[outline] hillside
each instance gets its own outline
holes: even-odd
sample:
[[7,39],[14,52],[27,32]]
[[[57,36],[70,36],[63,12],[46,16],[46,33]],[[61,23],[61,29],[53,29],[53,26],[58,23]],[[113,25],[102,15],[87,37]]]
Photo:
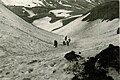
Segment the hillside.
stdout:
[[[118,17],[119,19],[118,15],[119,11],[118,13],[119,9],[118,11],[119,4],[118,6],[119,2],[117,1],[110,1],[95,7],[81,17],[79,18],[78,18],[67,25],[55,31],[54,32],[61,35],[75,36],[73,37],[77,36],[77,34],[81,35],[80,37],[85,36],[83,37],[87,37],[89,34],[91,38],[91,33],[92,35],[93,36],[97,35],[97,36],[106,32],[110,30],[109,29],[114,28],[114,26],[115,26],[117,30],[118,24]],[[85,32],[88,32],[84,30],[86,29],[90,30],[89,31],[91,30],[92,31],[87,33]],[[106,31],[104,32],[100,32],[99,29],[103,29],[102,28],[104,29],[101,31]],[[92,30],[91,29],[94,28],[92,29],[96,28],[98,30],[96,31],[97,30]],[[84,32],[85,34],[86,35],[82,35]],[[106,29],[103,28],[105,27]],[[107,8],[108,7],[110,8]],[[108,30],[107,28],[108,27]]]
[[[73,17],[77,15],[85,14],[85,13],[87,14],[89,10],[90,10],[94,7],[103,3],[108,2],[113,0],[83,0],[85,1],[81,0],[38,0],[20,1],[22,0],[18,1],[19,0],[15,1],[11,1],[3,0],[4,3],[8,9],[9,9],[16,14],[22,18],[26,21],[33,24],[34,25],[40,28],[44,29],[48,31],[53,31],[66,25],[74,20],[76,18],[71,18],[73,15]],[[41,23],[40,21],[43,20],[45,20],[43,19],[47,17],[51,18],[50,19],[49,21],[45,21]],[[46,27],[50,27],[51,28],[46,28]],[[119,0],[115,0],[113,1],[117,1]],[[96,14],[95,12],[94,14]],[[90,17],[89,15],[88,17]],[[44,26],[41,26],[42,25]],[[55,26],[56,25],[58,26]]]
[[[100,66],[99,62],[98,64],[99,58],[97,62],[96,60],[95,66],[93,66],[96,54],[97,52],[97,54],[103,51],[109,44],[113,44],[116,46],[120,46],[119,41],[119,34],[117,34],[117,30],[119,26],[118,8],[119,7],[118,2],[114,1],[116,2],[112,1],[114,2],[108,2],[100,5],[96,7],[89,11],[90,12],[86,14],[81,17],[76,19],[70,23],[63,27],[57,30],[53,31],[55,33],[62,35],[66,35],[72,39],[75,49],[72,49],[77,52],[77,55],[80,51],[81,52],[80,55],[88,60],[87,61],[85,64],[86,66],[85,67],[86,73],[82,72],[83,66],[82,62],[81,61],[81,57],[80,60],[77,62],[78,61],[68,64],[70,67],[67,67],[68,72],[72,73],[73,71],[74,76],[71,80],[107,80],[119,80],[120,76],[119,75],[119,70],[116,70],[114,68],[108,67],[107,70],[103,67],[101,68],[104,68],[94,72],[92,72],[92,70],[94,67],[96,71],[96,66]],[[111,10],[107,12],[105,11],[101,12],[102,15],[102,13],[106,16],[103,17],[103,15],[101,18],[98,16],[96,16],[94,15],[98,13],[93,13],[99,11],[106,10],[106,5],[107,7],[109,6],[108,10]],[[102,59],[104,59],[103,62],[104,63],[104,61],[107,63],[109,63],[110,57],[105,57],[105,54],[103,54],[103,57],[101,56]],[[120,69],[119,66],[119,60],[115,60],[118,62],[116,64],[112,64],[115,66],[117,64],[118,69]],[[83,73],[83,75],[88,74],[90,74],[83,77],[85,78],[83,78],[81,77]],[[119,50],[120,48],[117,48],[118,50],[117,56],[118,58]],[[111,52],[105,52],[108,54]],[[106,74],[107,72],[107,77],[105,76]],[[88,16],[92,16],[93,17],[88,17]],[[113,49],[112,47],[111,51]],[[109,55],[112,56],[112,54]],[[106,64],[104,64],[104,65],[108,65]],[[96,9],[98,10],[93,10]],[[99,12],[98,14],[99,16]],[[108,51],[110,51],[109,49]],[[103,66],[102,64],[101,66]],[[97,69],[99,69],[98,67]],[[103,73],[102,71],[103,69]],[[113,14],[114,13],[116,14]],[[108,14],[110,15],[107,15]],[[84,20],[85,19],[87,20]],[[108,59],[108,62],[107,61]]]
[[[117,30],[119,25],[119,20],[120,19],[116,18],[110,21],[102,21],[102,19],[98,19],[93,21],[82,21],[83,19],[87,17],[90,13],[87,14],[83,16],[79,16],[70,17],[74,19],[71,23],[67,24],[59,29],[52,32],[58,33],[56,34],[51,33],[32,25],[26,22],[22,19],[6,8],[0,3],[0,80],[94,80],[119,80],[120,78],[118,68],[119,70],[119,56],[118,58],[119,52],[119,47],[117,46],[120,46],[119,41],[119,34],[117,34]],[[62,37],[67,35],[71,40],[70,44],[69,46],[65,45],[61,45],[63,41],[64,37]],[[55,39],[57,40],[59,44],[57,48],[53,48],[53,40]],[[72,53],[76,53],[72,56],[67,56],[67,54]],[[111,63],[109,68],[109,64],[106,64],[107,68],[102,67],[107,63]],[[109,62],[109,55],[110,57],[110,61],[112,62]],[[89,0],[92,1],[98,1],[96,0]],[[97,69],[93,69],[94,66]],[[67,19],[71,21],[69,18]],[[77,58],[75,57],[77,54]],[[45,20],[47,19],[42,19]],[[61,35],[63,36],[58,36]]]
[[[51,46],[52,48],[53,41],[54,39],[58,40],[56,39],[60,40],[61,36],[60,36],[53,34],[41,29],[34,26],[26,22],[11,12],[2,5],[0,3],[0,13],[1,11],[0,16],[1,20],[0,22],[1,28],[0,26],[1,30],[0,28],[1,32],[0,30],[1,35],[0,33],[1,39],[0,37],[1,42],[0,40],[1,45],[1,49],[4,49],[8,51],[10,50],[11,53],[23,54],[25,53],[24,50],[28,50],[29,51],[30,49],[30,53],[34,53],[34,51],[37,52],[35,51],[39,52],[50,48]],[[46,49],[45,47],[46,45]],[[28,51],[27,53],[29,53]]]
[[[73,18],[70,18],[70,20],[62,21],[62,19],[65,19],[69,17],[82,14],[86,12],[92,8],[96,5],[98,5],[99,2],[93,1],[92,2],[87,0],[81,1],[83,0],[67,0],[69,1],[63,0],[34,0],[30,1],[32,0],[26,1],[22,0],[18,1],[19,0],[15,1],[11,1],[3,0],[4,3],[8,9],[9,9],[16,14],[22,18],[26,21],[35,25],[36,26],[46,30],[51,31],[55,29],[63,26],[74,20]],[[39,22],[44,18],[46,17],[50,17],[48,18],[52,19],[41,24]],[[48,29],[46,29],[46,27],[49,23],[50,25],[48,26],[52,28]],[[60,25],[55,27],[54,28],[54,24],[58,25]],[[59,24],[57,23],[59,22]],[[53,25],[53,29],[52,27]],[[101,4],[101,1],[100,2]],[[59,21],[60,20],[60,23]],[[42,25],[44,26],[41,26]]]
[[91,13],[86,17],[81,21],[93,21],[98,19],[102,19],[103,22],[105,20],[110,21],[116,18],[119,18],[119,1],[109,1],[111,2],[107,2],[103,4],[97,6],[91,10],[86,13],[86,14],[89,13]]

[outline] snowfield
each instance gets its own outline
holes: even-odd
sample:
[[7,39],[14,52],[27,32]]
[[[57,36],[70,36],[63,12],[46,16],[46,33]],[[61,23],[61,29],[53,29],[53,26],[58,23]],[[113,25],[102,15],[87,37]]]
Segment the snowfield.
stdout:
[[32,7],[37,5],[32,3],[34,2],[38,2],[40,0],[33,0],[35,1],[31,0],[1,0],[7,5],[14,5],[12,4],[19,6],[26,6],[31,5],[28,7]]
[[[0,40],[1,38],[0,44],[1,42],[1,47],[6,46],[6,47],[10,47],[10,49],[12,48],[17,53],[16,49],[17,50],[18,48],[18,51],[22,51],[17,54],[22,54],[25,52],[23,51],[28,49],[29,51],[30,49],[30,52],[34,51],[35,48],[37,50],[35,51],[40,51],[48,49],[51,45],[52,46],[54,38],[55,39],[59,41],[60,37],[62,40],[62,36],[59,36],[46,31],[36,27],[26,22],[11,12],[3,6],[0,3],[0,13],[1,11],[0,15],[1,21],[0,20],[1,24],[0,23],[1,27],[0,28],[1,34],[0,33],[1,37]],[[35,38],[35,43],[33,39]],[[20,44],[21,46],[17,46]],[[23,46],[27,46],[25,47],[21,47]],[[46,44],[46,49],[45,47]],[[13,46],[14,48],[11,47]],[[41,45],[41,49],[40,47]],[[24,50],[22,50],[23,48]],[[37,47],[39,48],[36,48]]]
[[71,11],[70,11],[62,9],[58,9],[56,10],[52,10],[48,12],[50,13],[51,12],[57,17],[69,17],[71,15],[69,13],[73,12]]
[[54,29],[62,26],[63,25],[61,20],[59,20],[53,23],[50,23],[51,18],[49,17],[44,17],[46,18],[42,18],[34,21],[32,24],[40,28],[48,31],[52,31]]
[[[54,33],[61,35],[69,35],[67,36],[72,37],[76,39],[76,38],[80,39],[80,38],[83,39],[81,38],[96,37],[101,35],[103,36],[107,34],[108,35],[109,33],[109,35],[111,34],[116,34],[115,30],[116,32],[119,25],[118,22],[120,20],[116,19],[115,19],[111,21],[107,21],[109,22],[105,21],[101,22],[103,21],[99,19],[94,21],[89,22],[85,21],[83,21],[81,20],[89,14],[86,15],[75,20],[67,25],[63,27],[58,30],[54,31]],[[79,33],[79,37],[78,36]],[[113,32],[114,30],[114,33]]]
[[[64,19],[61,19],[53,23],[50,23],[51,19],[51,17],[47,17],[49,16],[42,18],[35,20],[34,20],[32,24],[40,28],[51,32],[51,31],[55,29],[63,26],[62,20]],[[68,18],[72,17],[70,16],[70,12],[73,12],[71,11],[60,9],[56,9],[58,10],[52,10],[48,12],[51,13],[52,13],[56,16],[54,17],[59,17],[60,18],[61,17]],[[32,17],[32,12],[31,15]],[[34,13],[33,15],[35,15]],[[77,14],[76,16],[78,16]],[[30,13],[29,12],[29,14],[30,14]],[[75,17],[75,16],[74,15],[74,17]]]
[[[97,54],[102,50],[108,47],[109,44],[113,44],[116,46],[120,45],[119,44],[120,36],[118,33],[117,35],[117,29],[119,25],[119,19],[115,19],[111,21],[103,21],[99,19],[94,21],[87,22],[82,20],[86,15],[79,18],[78,18],[67,25],[57,30],[53,33],[46,31],[40,28],[43,27],[47,30],[51,30],[56,27],[61,25],[60,21],[56,22],[56,24],[50,24],[49,22],[50,18],[48,17],[43,18],[38,20],[39,21],[34,22],[35,25],[39,25],[40,27],[39,28],[28,23],[10,11],[5,7],[3,6],[1,2],[0,3],[0,80],[70,80],[74,77],[74,73],[72,72],[71,68],[73,68],[74,62],[70,62],[68,61],[64,58],[65,54],[73,50],[74,51],[79,55],[83,57],[78,64],[80,64],[80,72],[83,68],[82,63],[84,63],[89,57],[93,57]],[[110,70],[108,75],[111,75],[114,80],[119,80],[120,78],[119,74],[114,70],[108,69]],[[62,43],[66,34],[70,39],[71,37],[71,41],[70,46],[63,46]],[[56,48],[53,47],[53,43],[54,39],[58,41],[58,47]],[[47,24],[51,27],[49,27],[43,24]],[[81,54],[78,53],[81,52]],[[58,24],[57,26],[55,25]]]

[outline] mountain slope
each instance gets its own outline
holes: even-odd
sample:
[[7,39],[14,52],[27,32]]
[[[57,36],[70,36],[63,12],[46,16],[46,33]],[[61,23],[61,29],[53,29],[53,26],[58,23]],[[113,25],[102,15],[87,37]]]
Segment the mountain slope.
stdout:
[[[26,79],[29,72],[28,73],[28,68],[31,67],[31,68],[34,67],[35,73],[36,77],[33,77],[34,75],[32,77],[33,79],[34,80],[38,80],[35,78],[41,79],[45,77],[46,76],[36,75],[41,73],[41,71],[39,73],[35,72],[38,71],[38,67],[41,70],[44,70],[44,72],[47,72],[43,69],[46,67],[42,66],[48,62],[46,61],[51,61],[49,60],[56,58],[54,57],[59,57],[55,54],[58,52],[59,53],[62,51],[67,51],[61,49],[58,51],[59,50],[55,48],[54,49],[52,44],[54,39],[55,39],[60,43],[62,39],[61,40],[62,36],[59,36],[43,30],[36,27],[26,22],[22,19],[17,16],[2,5],[0,1],[0,80],[19,80],[17,79],[22,80]],[[34,65],[31,64],[35,62],[35,59],[39,59],[40,64]],[[31,72],[31,69],[30,70]],[[39,78],[40,77],[42,78]]]
[[1,38],[0,39],[0,43],[1,49],[5,50],[11,53],[21,54],[39,52],[50,48],[51,47],[52,49],[53,40],[55,39],[59,41],[62,37],[48,32],[34,26],[26,22],[17,16],[7,9],[1,4],[0,5],[0,26],[1,24],[0,34]]
[[[82,73],[84,67],[83,64],[91,57],[93,57],[99,53],[104,49],[108,47],[109,44],[119,45],[119,34],[115,34],[117,33],[118,23],[119,20],[117,18],[111,21],[106,22],[99,19],[94,21],[86,22],[88,21],[83,21],[81,20],[90,14],[88,14],[82,17],[76,19],[71,23],[65,26],[63,26],[58,34],[67,35],[71,36],[71,41],[70,46],[60,46],[56,48],[53,48],[51,44],[54,39],[58,39],[59,43],[64,40],[61,40],[61,36],[56,35],[43,30],[35,27],[27,23],[11,12],[3,6],[0,3],[0,80],[72,80],[76,79],[76,76],[80,78],[82,74],[77,74],[80,72]],[[76,53],[75,54],[82,56],[77,60],[79,61],[70,61],[66,60],[64,56],[71,51],[75,51]],[[113,77],[109,80],[119,80],[120,78],[119,74],[113,69],[111,70],[113,71],[109,71],[110,73],[106,75]],[[69,31],[70,27],[72,29]],[[86,66],[89,67],[88,70],[90,66]],[[110,55],[113,56],[115,55]]]
[[[8,9],[9,9],[16,14],[22,18],[26,21],[35,25],[38,27],[39,27],[48,31],[56,30],[57,29],[69,23],[75,19],[71,18],[68,20],[64,21],[64,19],[74,16],[86,13],[87,12],[94,7],[103,3],[108,2],[113,0],[31,0],[33,1],[29,0],[28,2],[26,1],[21,1],[23,0],[17,1],[10,1],[10,2],[6,0],[3,0],[3,1],[6,5]],[[43,19],[47,17],[51,18],[50,19],[50,20],[45,22],[41,24],[39,22]],[[46,26],[49,24],[50,24],[50,26]],[[47,29],[46,27],[51,27]],[[55,28],[54,25],[57,25]],[[115,0],[113,1],[117,1],[119,0]],[[42,25],[44,24],[44,26],[40,26]],[[94,13],[96,11],[95,9]],[[59,21],[60,19],[60,23]],[[52,27],[53,25],[53,29]]]
[[[81,20],[87,16],[87,15],[83,17],[77,19],[65,26],[60,29],[59,29],[55,31],[54,32],[54,33],[62,35],[67,35],[73,37],[78,37],[78,35],[80,39],[80,37],[83,38],[95,36],[102,35],[104,33],[106,33],[113,29],[115,29],[117,32],[117,28],[119,24],[118,23],[119,20],[117,19],[107,22],[106,21],[102,22],[102,20],[97,20],[90,22],[83,21]],[[99,30],[99,29],[104,29],[100,31]],[[92,32],[87,32],[90,31]],[[94,30],[95,29],[97,30]]]
[[83,19],[83,21],[93,21],[97,19],[102,19],[103,21],[106,20],[110,21],[116,18],[119,18],[119,1],[109,1],[111,2],[107,2],[103,4],[97,6],[91,10],[86,13],[90,13],[88,16]]
[[[88,31],[88,36],[91,33],[91,36],[99,35],[104,33],[107,32],[110,28],[112,31],[111,26],[113,29],[115,25],[116,29],[117,29],[118,25],[118,20],[119,16],[118,18],[119,4],[118,6],[119,2],[117,1],[110,1],[112,2],[107,2],[96,7],[91,10],[87,13],[85,14],[81,17],[73,21],[67,25],[58,30],[54,31],[56,33],[62,35],[74,36],[74,37],[78,34],[80,34],[81,35],[80,37],[82,36],[87,37],[87,33],[86,33],[87,31],[88,30],[93,28],[93,29],[96,28],[97,30],[98,31],[93,30],[95,31],[91,30],[91,32],[89,33]],[[102,31],[104,30],[105,32],[101,32],[98,30],[102,28],[103,26],[103,30],[100,30]],[[82,35],[85,31],[86,34],[85,35]],[[100,13],[95,13],[98,12],[99,12],[100,10]],[[108,7],[110,8],[106,8],[106,6]],[[96,10],[97,8],[97,12]],[[106,11],[103,11],[104,10]],[[105,22],[102,22],[103,21]],[[107,29],[104,29],[105,28]],[[96,33],[97,32],[99,33]]]
[[[109,2],[104,4],[104,6],[102,5],[99,5],[99,7],[103,6],[101,7],[103,8],[98,8],[98,6],[94,8],[86,14],[79,18],[78,18],[65,26],[55,31],[54,32],[58,34],[67,36],[71,38],[71,42],[72,41],[75,48],[76,49],[72,49],[75,51],[83,57],[87,59],[87,61],[92,60],[92,58],[101,51],[105,48],[110,44],[113,44],[117,46],[120,46],[119,42],[120,38],[120,36],[117,32],[119,25],[119,18],[117,14],[119,14],[118,11],[118,6],[119,8],[118,2],[114,1],[116,2]],[[95,78],[89,76],[92,75],[97,75],[95,74],[92,73],[92,74],[85,76],[85,79],[81,79],[82,77],[81,78],[83,72],[82,71],[83,64],[81,62],[81,57],[79,61],[75,63],[75,62],[68,64],[67,70],[75,75],[71,80],[94,80],[92,79],[99,80],[99,79],[101,80],[100,74],[98,74],[99,77]],[[119,71],[117,70],[112,69],[114,68],[109,67],[107,71],[108,71],[107,78],[109,75],[109,79],[105,79],[104,76],[102,80],[119,80],[120,76],[119,75]],[[102,16],[101,18],[98,16],[95,16],[94,9],[97,8],[99,12],[100,11],[104,10],[106,6],[109,6],[108,10],[111,10],[107,12],[108,11],[100,12],[104,14],[105,15],[104,17]],[[90,64],[94,62],[95,61],[91,61],[91,62],[87,68],[91,68],[94,65]],[[88,71],[92,72],[92,69],[88,69]],[[87,17],[91,15],[93,17]],[[86,77],[89,77],[89,79],[86,79]],[[120,63],[117,63],[117,67],[119,64]],[[105,74],[103,71],[102,75]],[[114,3],[117,3],[116,6]],[[117,60],[118,62],[120,61],[118,60]],[[100,66],[99,63],[98,65]],[[114,6],[112,5],[114,4]],[[95,14],[97,15],[97,13]],[[112,56],[111,54],[110,56]],[[71,67],[72,65],[72,69]],[[102,71],[101,69],[100,71]],[[113,14],[114,13],[116,14]],[[108,14],[110,15],[107,15]],[[87,20],[84,20],[85,19]],[[108,53],[109,55],[109,52]]]

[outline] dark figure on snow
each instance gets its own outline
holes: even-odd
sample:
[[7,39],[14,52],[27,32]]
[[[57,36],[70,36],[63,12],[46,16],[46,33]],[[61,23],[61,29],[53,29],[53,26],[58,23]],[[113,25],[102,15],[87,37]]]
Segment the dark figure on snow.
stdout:
[[66,45],[66,43],[67,42],[63,41],[63,45]]
[[67,46],[69,46],[69,41],[66,42]]
[[68,39],[69,43],[71,42],[71,39]]
[[56,40],[54,40],[54,47],[57,47],[58,44]]
[[78,53],[81,54],[81,52]]
[[67,40],[67,36],[65,36],[65,42]]
[[119,34],[119,30],[120,28],[117,29],[117,34]]

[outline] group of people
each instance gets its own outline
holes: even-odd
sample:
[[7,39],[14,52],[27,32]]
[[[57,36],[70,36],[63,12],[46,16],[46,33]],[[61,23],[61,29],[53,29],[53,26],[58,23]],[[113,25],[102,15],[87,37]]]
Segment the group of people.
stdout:
[[[71,39],[66,36],[65,35],[65,40],[63,41],[63,45],[65,45],[69,46],[69,45],[71,41]],[[54,40],[54,47],[57,47],[58,45],[58,44],[57,40]],[[117,34],[120,34],[120,28],[117,29]]]
[[[66,36],[65,35],[65,40],[63,41],[63,45],[65,45],[69,46],[71,41],[71,39]],[[58,44],[57,40],[54,40],[54,47],[57,47],[58,45]]]
[[70,37],[68,40],[67,36],[65,36],[65,40],[63,41],[63,45],[65,45],[69,46],[69,45],[71,41]]

